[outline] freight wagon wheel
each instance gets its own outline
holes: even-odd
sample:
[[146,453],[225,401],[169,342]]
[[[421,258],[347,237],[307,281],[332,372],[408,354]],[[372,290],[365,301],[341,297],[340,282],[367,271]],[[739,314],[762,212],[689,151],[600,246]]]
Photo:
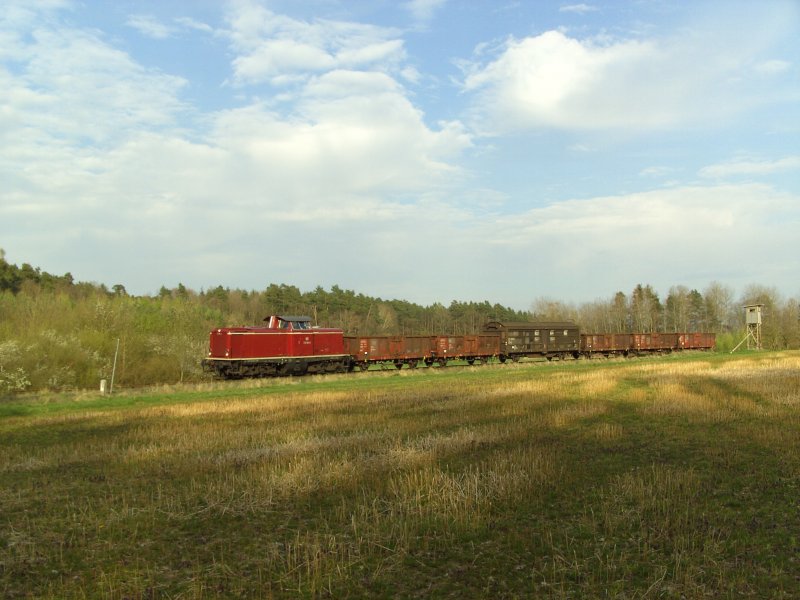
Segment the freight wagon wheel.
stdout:
[[368,363],[364,362],[363,363],[359,363],[359,365],[358,365],[361,371],[366,371],[369,367]]
[[467,362],[470,366],[474,364],[475,362],[475,358],[471,357],[469,358],[467,358]]
[[438,361],[439,366],[441,367],[445,367],[447,363],[447,362],[446,358],[439,358]]
[[411,360],[408,364],[411,369],[416,369],[418,365],[418,361],[414,360],[412,362]]
[[433,365],[434,361],[432,358],[425,358],[424,360],[424,364],[429,367]]
[[396,361],[395,360],[394,365],[398,370],[401,369],[402,369],[404,363],[401,361]]

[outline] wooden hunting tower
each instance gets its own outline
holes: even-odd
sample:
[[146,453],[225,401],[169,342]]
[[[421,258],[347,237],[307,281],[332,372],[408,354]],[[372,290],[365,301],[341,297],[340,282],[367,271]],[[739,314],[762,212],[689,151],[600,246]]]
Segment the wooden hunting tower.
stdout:
[[762,309],[765,304],[752,304],[743,306],[745,310],[746,330],[745,338],[730,352],[732,353],[746,342],[748,349],[762,350]]

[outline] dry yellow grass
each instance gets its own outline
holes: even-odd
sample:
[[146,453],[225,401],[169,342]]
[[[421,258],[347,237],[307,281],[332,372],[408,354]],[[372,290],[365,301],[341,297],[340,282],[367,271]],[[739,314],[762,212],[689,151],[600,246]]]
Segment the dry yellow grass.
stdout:
[[[791,540],[781,532],[796,524],[783,501],[800,478],[800,354],[788,353],[752,357],[565,365],[369,374],[367,378],[238,383],[228,388],[209,386],[198,392],[206,399],[176,403],[9,417],[0,422],[0,502],[6,516],[0,528],[0,590],[10,597],[250,597],[391,596],[548,596],[693,597],[791,589],[789,554],[777,553],[756,581],[738,565],[767,561],[748,543],[751,536],[775,549]],[[207,396],[225,388],[237,392],[233,398]],[[758,530],[768,517],[775,526]]]

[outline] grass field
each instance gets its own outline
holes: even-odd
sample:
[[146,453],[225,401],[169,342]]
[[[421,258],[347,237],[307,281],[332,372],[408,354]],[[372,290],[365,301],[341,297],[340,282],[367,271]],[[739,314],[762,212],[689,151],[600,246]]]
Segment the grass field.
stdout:
[[91,394],[0,400],[0,595],[4,598],[195,598],[390,597],[593,598],[800,597],[800,352],[737,355],[696,355],[650,359],[438,369],[219,384],[99,397]]

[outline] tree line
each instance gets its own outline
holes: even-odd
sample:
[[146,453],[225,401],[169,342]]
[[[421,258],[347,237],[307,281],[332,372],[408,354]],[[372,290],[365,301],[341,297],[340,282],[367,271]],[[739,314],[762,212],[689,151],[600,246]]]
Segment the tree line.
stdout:
[[518,311],[496,303],[452,301],[448,306],[440,303],[425,306],[402,300],[385,300],[335,286],[303,292],[294,285],[272,284],[260,291],[225,288],[221,286],[197,292],[181,284],[173,288],[162,287],[157,295],[135,296],[128,294],[124,286],[78,282],[68,273],[58,277],[26,264],[18,266],[8,263],[0,249],[0,394],[28,391],[97,388],[100,379],[110,379],[116,353],[115,386],[143,386],[205,379],[199,364],[206,351],[209,330],[227,325],[257,325],[269,314],[309,315],[315,325],[343,328],[346,333],[371,335],[468,334],[478,333],[486,321],[571,320],[579,323],[584,331],[609,332],[640,331],[714,331],[721,349],[731,348],[744,332],[742,304],[753,302],[765,303],[764,338],[768,348],[800,348],[800,326],[797,299],[783,300],[774,289],[751,285],[737,301],[731,289],[714,282],[701,293],[681,286],[672,287],[663,302],[650,285],[638,285],[629,293],[617,292],[611,299],[576,305],[544,298],[535,299],[530,311]]
[[663,300],[651,286],[639,284],[628,294],[619,291],[610,298],[582,304],[571,304],[547,298],[537,298],[530,307],[533,320],[544,319],[572,320],[580,324],[583,331],[618,333],[634,331],[643,332],[712,332],[717,334],[717,348],[721,351],[731,350],[744,336],[745,327],[743,306],[753,304],[763,304],[763,316],[762,335],[765,349],[800,349],[800,304],[796,298],[784,299],[775,288],[754,284],[747,286],[739,297],[732,288],[717,282],[711,282],[702,292],[679,285],[671,287]]

